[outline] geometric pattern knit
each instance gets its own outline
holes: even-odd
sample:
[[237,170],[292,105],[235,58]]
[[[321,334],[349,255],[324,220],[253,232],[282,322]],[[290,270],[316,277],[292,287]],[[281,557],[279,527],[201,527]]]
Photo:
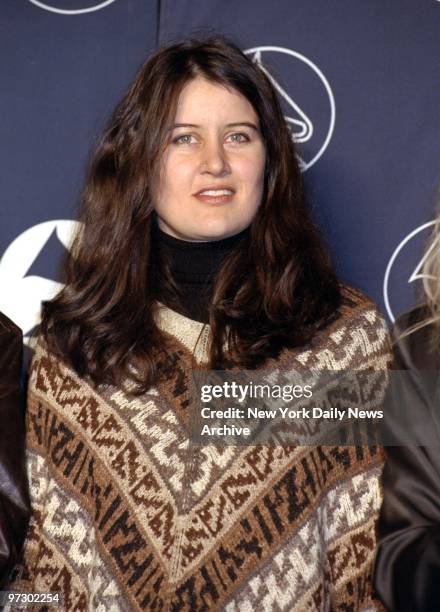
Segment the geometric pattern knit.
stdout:
[[[94,388],[38,344],[32,361],[27,410],[27,453],[32,504],[32,517],[25,548],[23,570],[10,588],[28,591],[62,591],[65,610],[122,611],[128,610],[195,611],[225,610],[229,612],[335,610],[353,611],[377,609],[371,595],[371,573],[376,544],[375,523],[381,502],[380,479],[383,457],[379,447],[214,446],[194,447],[188,443],[186,406],[187,376],[194,362],[206,363],[210,327],[160,306],[157,323],[174,343],[164,379],[142,396],[134,397],[119,388],[108,386]],[[302,349],[285,349],[276,360],[267,362],[264,367],[281,366],[296,370],[388,368],[390,357],[387,329],[374,305],[357,291],[344,287],[340,316]]]

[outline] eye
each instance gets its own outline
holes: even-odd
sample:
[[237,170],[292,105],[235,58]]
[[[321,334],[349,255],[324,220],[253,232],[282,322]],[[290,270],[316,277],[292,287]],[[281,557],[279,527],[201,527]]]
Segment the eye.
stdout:
[[227,139],[230,142],[239,144],[243,143],[251,141],[250,140],[249,136],[245,133],[236,133],[229,135]]
[[192,135],[188,134],[182,134],[173,139],[172,143],[177,144],[193,144],[193,140],[194,138]]

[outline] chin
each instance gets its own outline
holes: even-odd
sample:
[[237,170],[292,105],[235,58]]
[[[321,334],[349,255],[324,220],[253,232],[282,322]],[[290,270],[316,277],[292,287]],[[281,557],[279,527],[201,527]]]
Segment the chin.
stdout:
[[209,232],[199,233],[196,239],[200,241],[210,241],[221,240],[236,234],[241,230],[234,231],[230,231],[218,232],[213,232],[215,231]]
[[201,241],[220,240],[240,233],[247,225],[237,224],[232,225],[230,224],[213,223],[211,224],[200,224],[197,228],[195,234],[197,237],[196,239]]

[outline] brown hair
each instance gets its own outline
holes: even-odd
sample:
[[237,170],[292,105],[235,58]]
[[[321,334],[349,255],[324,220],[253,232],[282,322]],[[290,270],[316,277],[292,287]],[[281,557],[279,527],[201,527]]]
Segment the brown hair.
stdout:
[[164,47],[147,60],[110,119],[93,157],[83,196],[81,219],[83,227],[74,244],[73,255],[65,267],[66,286],[54,300],[44,303],[41,329],[49,348],[81,374],[88,376],[96,383],[120,384],[126,378],[134,380],[138,392],[145,390],[155,381],[167,349],[166,337],[157,326],[154,319],[156,292],[151,271],[151,228],[155,188],[161,156],[168,143],[168,130],[173,121],[180,92],[187,81],[199,76],[236,90],[249,100],[258,115],[266,152],[265,184],[262,202],[239,249],[229,255],[216,278],[210,313],[211,331],[210,366],[219,369],[233,366],[255,368],[269,357],[276,357],[282,348],[303,345],[334,315],[340,300],[339,286],[326,250],[305,206],[302,179],[293,144],[275,90],[265,73],[229,41],[221,36],[207,39],[191,39]]

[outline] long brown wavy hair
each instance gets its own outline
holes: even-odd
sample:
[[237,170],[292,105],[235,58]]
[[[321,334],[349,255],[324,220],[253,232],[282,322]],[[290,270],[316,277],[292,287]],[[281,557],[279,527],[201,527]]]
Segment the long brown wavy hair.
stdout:
[[142,392],[155,382],[169,350],[168,338],[155,323],[157,280],[173,285],[167,274],[152,274],[151,232],[155,193],[162,155],[169,142],[169,129],[173,122],[180,93],[187,82],[199,76],[237,91],[250,101],[258,116],[266,151],[265,183],[262,202],[245,238],[224,262],[215,280],[209,319],[211,330],[210,367],[220,369],[236,366],[251,369],[278,355],[282,348],[304,345],[334,317],[341,299],[339,285],[326,249],[305,205],[302,179],[293,143],[274,89],[268,77],[234,44],[222,36],[202,39],[190,39],[163,47],[147,60],[111,117],[92,158],[82,200],[81,227],[64,270],[65,287],[56,298],[43,304],[41,331],[50,350],[75,369],[80,376],[87,376],[95,383],[119,385],[128,379],[132,381],[137,392]]

